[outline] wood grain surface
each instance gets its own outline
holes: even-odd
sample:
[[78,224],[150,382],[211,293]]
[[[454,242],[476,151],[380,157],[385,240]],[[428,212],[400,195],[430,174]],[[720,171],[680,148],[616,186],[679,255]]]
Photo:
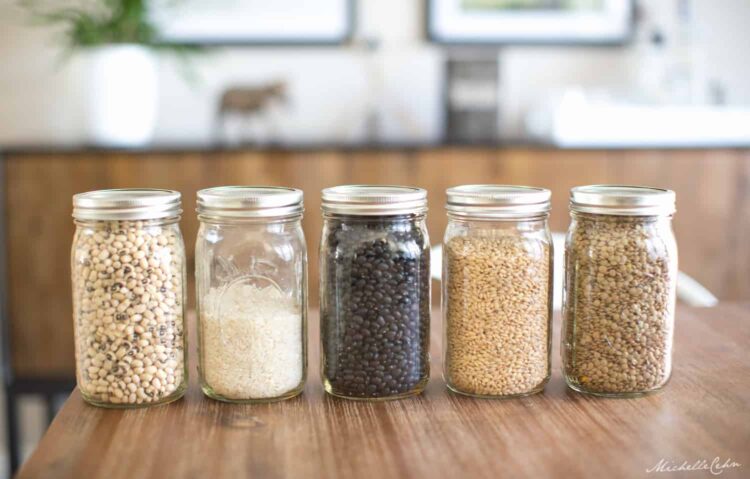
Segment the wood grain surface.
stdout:
[[317,320],[311,320],[311,368],[304,395],[285,402],[260,405],[228,405],[204,398],[197,387],[193,364],[189,392],[182,401],[156,408],[124,411],[104,410],[85,405],[76,390],[68,400],[30,459],[21,468],[18,479],[55,478],[337,478],[421,477],[428,478],[568,477],[613,478],[652,477],[713,477],[709,471],[646,473],[663,460],[673,466],[727,460],[741,465],[719,471],[724,478],[750,477],[750,357],[746,349],[750,339],[750,304],[727,304],[711,309],[678,309],[673,379],[662,393],[637,399],[607,399],[587,397],[567,390],[561,377],[557,347],[553,354],[553,377],[543,394],[512,400],[480,400],[448,393],[441,378],[439,314],[432,315],[432,380],[423,396],[397,401],[374,403],[348,401],[325,396],[318,377]]
[[[428,190],[430,206],[427,222],[432,243],[441,242],[447,219],[444,211],[445,189],[458,184],[483,182],[533,185],[551,188],[553,199],[551,226],[555,231],[566,231],[569,221],[567,205],[569,189],[577,185],[599,183],[647,184],[676,190],[678,210],[674,223],[680,249],[680,267],[723,299],[750,300],[750,276],[746,265],[750,264],[750,215],[744,214],[750,206],[750,150],[562,150],[538,148],[454,148],[431,149],[283,151],[174,152],[166,153],[132,152],[104,152],[11,154],[2,160],[5,171],[6,219],[8,223],[10,339],[14,373],[22,377],[74,377],[72,318],[59,313],[71,311],[69,255],[74,228],[71,217],[71,196],[78,192],[105,188],[150,187],[175,189],[183,193],[184,213],[181,224],[187,247],[189,268],[193,266],[193,248],[198,225],[195,213],[195,192],[201,188],[229,184],[260,184],[293,186],[304,189],[306,212],[304,224],[310,255],[310,304],[317,305],[317,251],[321,227],[320,190],[331,185],[354,183],[390,183],[422,186]],[[189,287],[189,305],[193,305],[192,282]]]

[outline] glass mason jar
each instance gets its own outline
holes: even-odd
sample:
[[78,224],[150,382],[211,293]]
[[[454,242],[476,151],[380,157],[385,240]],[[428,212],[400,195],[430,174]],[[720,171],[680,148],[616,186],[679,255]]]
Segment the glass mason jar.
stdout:
[[200,223],[196,244],[196,277],[199,347],[199,372],[201,388],[207,396],[221,401],[243,403],[278,401],[296,396],[303,391],[306,376],[307,250],[301,223],[303,212],[303,192],[297,189],[276,187],[227,186],[202,190],[197,193],[197,210]]
[[91,404],[106,407],[138,407],[167,403],[182,397],[187,384],[185,309],[185,249],[178,223],[181,212],[180,193],[167,190],[139,189],[121,189],[96,191],[74,195],[73,200],[73,215],[77,226],[72,247],[72,280],[77,382],[83,399]]
[[320,248],[321,375],[326,392],[338,397],[375,400],[400,398],[420,393],[427,384],[429,375],[430,274],[428,234],[424,223],[427,206],[426,191],[418,188],[394,186],[358,186],[329,187],[321,192],[324,223]]
[[677,249],[671,223],[675,207],[675,193],[668,190],[635,186],[595,185],[574,188],[571,192],[571,223],[566,244],[566,264],[562,340],[563,369],[567,384],[576,391],[604,396],[637,396],[661,389],[670,379],[678,262]]
[[521,396],[542,391],[550,376],[550,359],[552,304],[552,241],[548,223],[551,191],[541,188],[495,185],[466,185],[447,189],[447,211],[449,220],[444,239],[443,252],[444,378],[451,391],[472,396],[489,398]]

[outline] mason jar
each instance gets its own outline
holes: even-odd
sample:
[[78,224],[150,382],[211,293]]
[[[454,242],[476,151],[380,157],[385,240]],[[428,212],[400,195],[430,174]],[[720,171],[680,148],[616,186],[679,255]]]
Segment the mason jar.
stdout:
[[571,192],[571,223],[566,242],[566,267],[562,339],[563,370],[567,384],[576,391],[604,396],[637,396],[661,389],[670,379],[678,263],[677,248],[671,222],[675,207],[675,195],[673,191],[639,186],[595,185],[574,188]]
[[542,391],[550,376],[550,358],[552,303],[552,241],[548,223],[550,207],[550,190],[519,186],[491,185],[466,185],[447,189],[447,203],[448,225],[445,233],[443,251],[444,377],[448,387],[457,393],[486,398],[521,396]]
[[196,244],[196,278],[199,344],[199,372],[201,388],[207,396],[221,401],[243,403],[276,401],[290,398],[302,393],[306,377],[307,251],[301,223],[303,212],[303,192],[297,189],[261,186],[227,186],[201,190],[197,194],[197,211],[200,224]]
[[83,400],[93,405],[107,407],[137,407],[168,403],[184,395],[187,381],[185,311],[185,249],[178,223],[181,215],[180,192],[150,189],[97,190],[73,196],[73,215],[76,227],[72,248],[72,281],[77,381]]
[[324,221],[320,250],[321,375],[327,393],[343,398],[376,400],[400,398],[420,393],[428,383],[429,371],[430,279],[429,242],[425,221],[427,199],[425,190],[411,187],[354,185],[329,188],[322,191],[322,206]]

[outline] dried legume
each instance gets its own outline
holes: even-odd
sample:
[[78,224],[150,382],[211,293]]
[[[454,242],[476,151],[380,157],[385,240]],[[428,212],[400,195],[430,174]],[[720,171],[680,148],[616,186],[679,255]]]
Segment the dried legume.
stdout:
[[178,229],[145,221],[94,222],[79,229],[74,241],[73,288],[78,384],[85,399],[97,404],[133,405],[163,402],[181,395],[185,387],[183,312],[184,249]]
[[334,394],[357,398],[393,397],[419,391],[426,384],[429,372],[429,322],[430,306],[429,247],[422,225],[408,217],[390,217],[386,218],[329,220],[328,237],[324,238],[321,319],[326,387]]
[[563,336],[564,369],[567,381],[576,389],[603,394],[636,393],[657,389],[666,383],[671,373],[671,353],[677,261],[676,248],[667,219],[611,216],[597,219],[594,215],[577,215],[567,249],[566,303]]
[[501,230],[486,236],[453,237],[445,246],[446,276],[445,303],[446,323],[446,380],[452,389],[469,394],[487,396],[502,396],[532,393],[541,390],[549,377],[550,311],[550,248],[548,243]]

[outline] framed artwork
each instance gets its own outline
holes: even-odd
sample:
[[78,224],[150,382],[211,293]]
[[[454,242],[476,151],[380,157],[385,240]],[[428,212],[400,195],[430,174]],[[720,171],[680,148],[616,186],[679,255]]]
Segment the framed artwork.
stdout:
[[484,44],[491,45],[514,44],[518,45],[529,44],[620,44],[630,40],[633,28],[633,0],[427,0],[427,35],[433,42],[449,44]]
[[163,0],[152,3],[152,16],[165,43],[195,45],[332,45],[344,43],[350,39],[354,23],[354,0],[179,0]]

